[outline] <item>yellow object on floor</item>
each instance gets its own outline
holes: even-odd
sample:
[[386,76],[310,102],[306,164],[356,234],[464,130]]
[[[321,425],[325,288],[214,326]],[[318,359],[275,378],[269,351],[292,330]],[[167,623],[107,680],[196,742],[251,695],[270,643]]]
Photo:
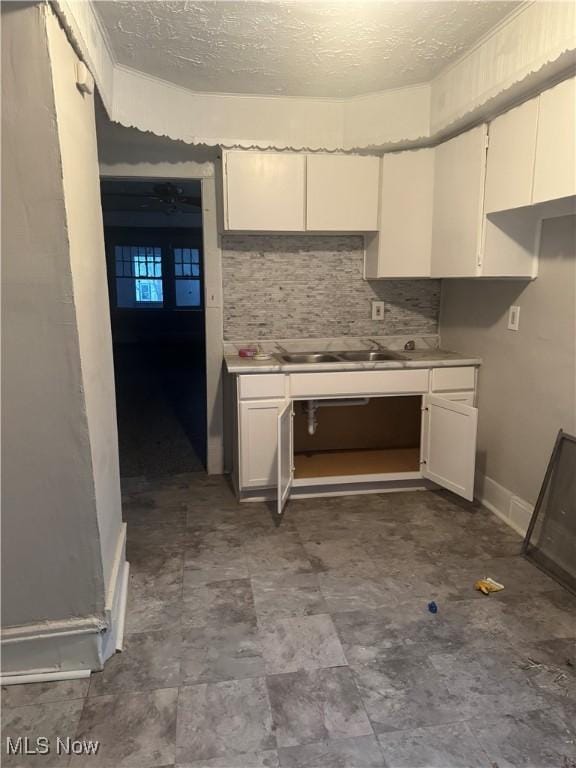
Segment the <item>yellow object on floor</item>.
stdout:
[[484,579],[477,580],[474,584],[474,588],[479,591],[486,595],[488,595],[493,592],[497,592],[504,589],[504,585],[503,585],[488,577]]

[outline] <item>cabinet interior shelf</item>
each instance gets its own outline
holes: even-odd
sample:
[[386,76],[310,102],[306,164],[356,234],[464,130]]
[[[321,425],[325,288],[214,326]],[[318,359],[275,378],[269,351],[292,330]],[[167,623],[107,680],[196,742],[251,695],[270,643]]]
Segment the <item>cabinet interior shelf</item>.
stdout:
[[418,472],[420,468],[420,447],[410,447],[410,448],[338,450],[319,451],[295,454],[294,459],[295,470],[294,475],[295,479],[325,477],[339,477],[355,475],[376,475],[393,473]]

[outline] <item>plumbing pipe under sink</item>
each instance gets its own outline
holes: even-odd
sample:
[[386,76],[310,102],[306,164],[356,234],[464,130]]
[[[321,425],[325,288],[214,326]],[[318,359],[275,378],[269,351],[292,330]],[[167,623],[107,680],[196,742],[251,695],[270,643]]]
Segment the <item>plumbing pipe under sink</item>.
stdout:
[[318,408],[325,407],[361,406],[367,405],[370,401],[370,398],[335,398],[327,400],[307,400],[304,404],[304,410],[307,416],[308,424],[308,435],[314,435],[318,425],[318,421],[316,413]]

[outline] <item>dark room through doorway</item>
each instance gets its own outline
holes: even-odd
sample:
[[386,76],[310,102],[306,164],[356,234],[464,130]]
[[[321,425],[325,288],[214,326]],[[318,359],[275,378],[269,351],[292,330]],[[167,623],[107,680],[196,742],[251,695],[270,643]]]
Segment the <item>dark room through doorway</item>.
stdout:
[[206,391],[201,186],[200,181],[141,180],[103,179],[101,184],[114,358],[121,477],[125,478],[146,478],[202,471],[206,465]]

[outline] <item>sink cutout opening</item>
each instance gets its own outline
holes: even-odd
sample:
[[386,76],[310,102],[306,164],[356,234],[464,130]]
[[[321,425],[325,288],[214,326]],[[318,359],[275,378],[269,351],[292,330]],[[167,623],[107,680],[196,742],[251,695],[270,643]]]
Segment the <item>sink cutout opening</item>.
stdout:
[[314,434],[309,434],[307,413],[304,401],[295,401],[294,406],[294,479],[364,475],[376,475],[420,472],[421,396],[372,397],[366,405],[343,405],[335,407],[320,407],[317,411],[317,426]]

